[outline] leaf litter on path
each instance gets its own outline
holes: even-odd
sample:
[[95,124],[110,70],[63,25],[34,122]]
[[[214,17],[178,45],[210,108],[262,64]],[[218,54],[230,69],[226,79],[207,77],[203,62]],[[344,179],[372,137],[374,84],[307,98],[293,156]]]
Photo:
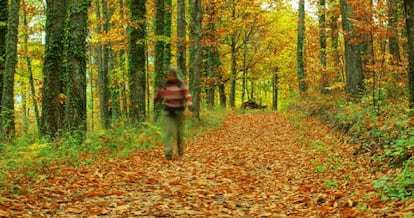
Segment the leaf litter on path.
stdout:
[[355,217],[396,217],[408,213],[407,209],[412,208],[413,204],[405,203],[392,207],[380,201],[372,186],[375,175],[370,169],[368,158],[352,156],[355,146],[342,141],[329,128],[313,119],[304,119],[297,128],[281,113],[265,113],[258,114],[230,115],[224,122],[222,126],[204,135],[189,139],[185,149],[184,157],[168,161],[164,158],[162,145],[152,149],[134,152],[128,159],[102,160],[90,165],[77,168],[65,167],[55,167],[36,184],[30,184],[30,191],[24,193],[4,195],[0,203],[0,217],[64,217],[68,216],[83,217],[138,217],[142,216],[159,217]]

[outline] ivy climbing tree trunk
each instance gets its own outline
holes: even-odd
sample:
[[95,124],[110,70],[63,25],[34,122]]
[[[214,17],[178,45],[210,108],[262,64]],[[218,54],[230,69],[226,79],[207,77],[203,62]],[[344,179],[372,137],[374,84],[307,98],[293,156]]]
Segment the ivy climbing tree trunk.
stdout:
[[305,29],[305,7],[304,0],[299,0],[298,17],[298,29],[297,50],[297,65],[298,83],[300,94],[303,95],[305,94],[307,90],[307,86],[305,82],[305,76],[304,55],[304,51]]
[[64,125],[64,105],[65,97],[63,94],[63,81],[62,81],[64,69],[63,65],[64,63],[64,41],[65,37],[64,32],[66,13],[66,7],[65,0],[47,0],[46,31],[46,44],[43,71],[44,82],[43,89],[43,95],[41,127],[41,136],[48,136],[51,140],[57,136],[59,130],[63,129]]
[[[164,62],[164,39],[165,22],[164,24],[165,16],[165,4],[164,0],[156,0],[155,3],[156,10],[155,15],[155,33],[156,37],[155,48],[154,60],[155,80],[155,90],[162,84],[165,79],[165,69],[163,64]],[[156,121],[159,116],[162,109],[162,105],[157,102],[154,106],[154,117]]]
[[6,135],[10,136],[14,136],[15,132],[14,109],[14,76],[16,71],[17,59],[18,28],[19,22],[19,0],[11,0],[10,3],[10,13],[8,17],[6,47],[6,52],[5,69],[3,77],[4,84],[3,87],[1,103],[2,109],[0,116],[0,131],[0,135],[4,136]]
[[177,47],[176,58],[177,66],[181,73],[181,75],[185,80],[187,77],[186,54],[186,49],[187,51],[186,44],[186,7],[185,0],[177,0],[177,41],[176,45]]
[[201,42],[202,36],[202,7],[201,0],[194,0],[190,6],[191,10],[191,21],[190,36],[193,43],[190,50],[190,57],[193,57],[190,62],[190,71],[191,79],[190,84],[193,100],[193,119],[200,120],[200,94],[201,90],[200,85],[200,80],[202,61],[202,46]]
[[405,13],[406,17],[406,26],[408,42],[408,53],[409,63],[408,67],[409,87],[409,103],[410,109],[414,109],[414,1],[410,0],[404,0]]
[[134,126],[140,121],[144,121],[146,114],[146,103],[145,99],[146,87],[146,42],[145,44],[146,36],[146,0],[131,0],[129,4],[131,21],[135,24],[129,27],[129,44],[128,42],[129,55],[128,64],[130,96],[129,96],[131,104],[130,106],[131,114],[131,121]]
[[0,0],[0,113],[1,115],[2,107],[1,103],[3,88],[3,77],[5,68],[5,64],[6,44],[7,27],[8,13],[8,0]]
[[341,0],[341,9],[343,30],[345,31],[344,37],[345,49],[345,63],[346,85],[346,92],[354,98],[359,98],[361,93],[363,90],[363,65],[361,55],[360,47],[360,43],[355,42],[351,41],[358,37],[357,36],[352,19],[353,19],[352,8],[348,3],[348,0]]
[[67,97],[65,107],[66,126],[67,130],[71,132],[75,138],[81,141],[85,138],[87,125],[86,120],[87,120],[86,79],[87,48],[87,44],[86,40],[88,35],[88,9],[91,4],[90,0],[72,0],[69,10],[69,16],[68,29],[70,33],[68,37],[68,71],[67,69],[68,79],[66,86],[66,95]]

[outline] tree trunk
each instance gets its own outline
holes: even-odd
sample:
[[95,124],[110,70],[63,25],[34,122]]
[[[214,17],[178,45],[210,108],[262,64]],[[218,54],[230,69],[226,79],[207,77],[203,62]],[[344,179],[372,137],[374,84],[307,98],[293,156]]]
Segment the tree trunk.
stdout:
[[19,0],[12,0],[10,6],[10,13],[8,18],[6,52],[5,69],[3,77],[4,84],[2,93],[1,106],[3,107],[0,115],[1,121],[0,129],[1,127],[0,135],[6,135],[13,136],[15,133],[14,108],[14,76],[16,72],[17,58],[18,29],[19,21]]
[[236,41],[234,36],[231,36],[231,76],[230,80],[231,84],[230,97],[230,107],[234,108],[235,106],[236,92],[236,88],[237,70],[237,63],[236,58],[237,60],[236,45]]
[[[236,90],[237,68],[237,48],[236,37],[237,36],[233,35],[231,37],[231,74],[230,81],[231,85],[230,92],[230,100],[229,98],[230,103],[230,107],[235,108]],[[232,15],[231,19],[235,20],[236,18],[236,8],[234,0],[232,0]]]
[[408,52],[409,64],[408,68],[409,86],[409,103],[410,109],[414,109],[414,1],[410,0],[404,0],[405,13],[406,17],[406,26],[408,42]]
[[299,6],[298,11],[299,9],[298,18],[298,31],[297,52],[297,64],[298,82],[299,90],[301,95],[305,94],[307,90],[307,86],[305,82],[305,76],[304,55],[304,51],[305,29],[305,7],[304,0],[299,0]]
[[194,0],[192,4],[190,5],[191,9],[191,30],[192,40],[194,40],[191,50],[191,55],[193,58],[191,63],[190,61],[190,72],[192,80],[191,87],[192,94],[193,100],[193,118],[196,120],[200,120],[200,91],[201,93],[200,84],[200,80],[202,60],[202,46],[201,42],[202,36],[202,27],[201,29],[202,21],[202,7],[201,0]]
[[128,45],[129,51],[129,66],[128,70],[129,74],[130,103],[131,119],[132,124],[135,125],[139,122],[145,120],[146,114],[146,100],[145,96],[146,90],[146,42],[145,44],[146,36],[146,0],[132,0],[129,4],[131,21],[137,24],[129,27],[129,41]]
[[163,57],[164,61],[163,65],[166,69],[171,63],[171,42],[172,32],[171,28],[172,24],[172,0],[164,0],[165,2],[165,10],[164,27],[164,31],[165,39],[167,39],[164,45],[164,53]]
[[220,64],[218,49],[214,42],[218,41],[215,36],[216,34],[216,29],[217,7],[215,2],[211,2],[206,5],[206,10],[208,19],[207,24],[208,31],[207,35],[208,39],[211,43],[206,45],[207,49],[207,75],[209,79],[207,81],[207,105],[209,109],[213,109],[215,104],[215,91],[218,78],[217,77],[217,71]]
[[327,43],[326,22],[326,1],[324,0],[319,0],[319,6],[318,10],[319,14],[319,40],[320,48],[319,55],[321,70],[321,93],[326,94],[328,91],[329,82],[329,78],[327,72],[327,62],[326,57]]
[[0,113],[1,115],[2,107],[1,103],[3,88],[3,78],[5,67],[6,44],[7,27],[8,13],[8,0],[0,0],[0,23],[4,23],[6,25],[0,25]]
[[[155,3],[156,10],[155,19],[155,33],[156,37],[155,48],[154,60],[155,80],[155,86],[154,90],[158,89],[159,86],[164,82],[165,78],[165,69],[163,64],[164,62],[164,43],[163,39],[165,27],[164,23],[165,17],[165,5],[164,0],[156,0]],[[159,116],[162,109],[162,105],[157,102],[154,106],[154,113],[155,111],[154,117],[156,121]]]
[[389,15],[388,22],[388,28],[389,36],[388,40],[389,44],[389,50],[392,57],[392,60],[393,64],[397,64],[401,61],[401,57],[399,45],[398,40],[399,42],[398,31],[398,8],[397,1],[395,0],[389,0],[388,3],[388,17]]
[[[98,73],[98,81],[96,85],[98,86],[99,101],[99,105],[102,105],[101,99],[100,84],[99,86],[101,74],[102,76],[103,74],[103,47],[102,42],[98,41],[95,46],[94,57]],[[98,36],[102,35],[103,29],[101,22],[102,18],[101,7],[101,1],[99,0],[95,0],[95,12],[96,20],[99,21],[96,25],[95,31]],[[100,108],[99,111],[100,114],[99,117],[102,117],[102,113]],[[92,126],[95,126],[94,119],[92,119]],[[92,79],[91,83],[91,87],[93,87],[94,82]],[[92,100],[92,105],[94,105],[93,101]],[[94,114],[94,111],[92,111],[92,114]],[[93,73],[90,74],[93,75]],[[102,125],[102,120],[101,123]]]
[[340,69],[340,65],[339,44],[339,27],[338,22],[340,10],[336,10],[336,6],[330,10],[331,15],[330,16],[330,25],[331,33],[330,31],[331,41],[331,48],[332,52],[333,62],[332,67],[333,65],[334,72],[336,72],[335,81],[345,81],[345,76],[341,67]]
[[46,45],[43,70],[44,83],[43,94],[41,129],[41,136],[48,136],[51,140],[57,136],[59,130],[63,129],[64,113],[64,103],[65,97],[63,94],[63,83],[62,79],[64,70],[63,63],[64,65],[64,43],[65,37],[64,32],[66,13],[66,9],[65,0],[47,0],[46,32]]
[[272,83],[273,89],[273,93],[272,106],[272,110],[273,110],[277,111],[278,107],[278,78],[279,80],[278,75],[278,68],[276,68],[275,67],[274,72],[275,70]]
[[[24,35],[24,42],[23,44],[26,62],[27,70],[29,74],[29,82],[31,94],[31,97],[34,108],[35,114],[36,126],[38,133],[40,130],[40,114],[39,109],[38,102],[36,98],[36,94],[33,75],[32,64],[32,60],[29,53],[29,47],[28,43],[29,37],[29,28],[27,20],[27,12],[24,12],[23,15]],[[22,3],[25,4],[24,0]]]
[[67,130],[74,134],[75,138],[81,141],[83,141],[86,135],[87,122],[86,124],[87,116],[87,102],[86,98],[87,94],[86,89],[86,74],[87,52],[88,22],[88,9],[91,3],[90,0],[72,0],[71,2],[69,20],[68,24],[70,33],[68,37],[69,46],[68,47],[68,83],[66,86],[66,95],[67,97],[65,107],[66,105],[66,120]]
[[363,90],[363,72],[362,61],[360,47],[359,43],[354,42],[350,41],[354,39],[358,36],[356,35],[352,20],[353,19],[352,12],[352,8],[348,5],[347,0],[341,0],[341,9],[343,20],[343,27],[345,34],[344,38],[345,46],[345,61],[346,83],[346,92],[355,98],[360,98],[360,95]]
[[[98,79],[100,106],[101,122],[102,128],[106,129],[110,128],[111,123],[110,104],[109,105],[111,96],[109,85],[109,67],[108,69],[109,63],[109,45],[106,41],[101,48],[101,53],[100,57],[101,59],[100,68],[101,68],[98,72]],[[102,0],[103,30],[106,35],[109,31],[109,24],[108,11],[107,4],[108,4],[107,0]]]
[[177,0],[177,47],[176,58],[177,66],[179,69],[184,80],[188,79],[187,78],[186,56],[186,13],[185,0]]
[[219,91],[220,105],[222,108],[226,108],[227,104],[227,100],[225,90],[225,86],[222,75],[222,72],[218,72],[218,77],[217,75],[219,83],[218,86]]

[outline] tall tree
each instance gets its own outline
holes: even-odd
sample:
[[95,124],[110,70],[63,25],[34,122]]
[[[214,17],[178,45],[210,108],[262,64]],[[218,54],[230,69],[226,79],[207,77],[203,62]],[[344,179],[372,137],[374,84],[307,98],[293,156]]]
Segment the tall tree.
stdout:
[[322,82],[321,83],[321,93],[325,93],[327,92],[327,88],[329,85],[328,77],[327,72],[327,62],[326,58],[327,42],[326,21],[326,1],[324,0],[319,0],[319,5],[318,9],[319,17],[319,39],[320,49],[319,53],[320,57],[321,73],[322,71],[321,78]]
[[7,28],[8,12],[8,0],[0,0],[0,114],[2,110],[1,103],[3,88],[3,78],[5,66],[6,43]]
[[330,38],[332,39],[330,40],[332,59],[332,65],[331,65],[336,73],[335,76],[335,81],[345,81],[345,76],[344,76],[342,68],[340,68],[339,42],[339,22],[338,22],[340,14],[340,5],[335,1],[330,0],[332,1],[329,2],[330,7],[328,12],[329,14]]
[[305,7],[304,0],[299,0],[298,15],[298,29],[297,50],[297,64],[298,82],[299,90],[302,96],[307,90],[307,86],[305,80],[305,76],[304,55],[304,51],[305,29]]
[[176,57],[177,67],[178,67],[184,79],[188,78],[187,77],[186,55],[186,49],[187,51],[186,44],[186,7],[185,0],[177,0],[177,39],[176,48],[177,46]]
[[[155,0],[155,4],[156,9],[155,16],[155,33],[156,37],[155,48],[154,60],[155,80],[155,87],[159,87],[163,82],[165,78],[164,59],[164,48],[165,42],[164,44],[165,16],[165,4],[164,0]],[[161,104],[155,104],[154,106],[155,116],[154,114],[155,119],[158,119],[159,114],[161,110]]]
[[404,4],[406,20],[406,26],[408,42],[408,52],[409,64],[408,68],[409,86],[409,103],[410,109],[414,109],[414,1],[410,0],[404,0]]
[[164,64],[163,62],[164,67],[168,67],[171,63],[171,50],[172,24],[172,0],[164,0],[165,2],[165,8],[164,27],[165,42],[164,49],[164,54],[163,58],[164,60]]
[[190,49],[190,73],[191,77],[190,86],[193,98],[193,118],[196,120],[200,120],[200,91],[201,93],[200,85],[200,81],[202,61],[202,42],[201,44],[202,36],[202,5],[201,0],[193,0],[190,6],[191,10],[191,18],[190,37],[190,41],[192,41],[192,45]]
[[3,77],[4,85],[3,87],[1,103],[2,109],[0,116],[1,120],[0,125],[0,130],[1,135],[14,135],[15,131],[14,112],[14,76],[16,71],[17,59],[18,28],[19,22],[19,0],[12,0],[10,3],[10,11],[8,19],[7,31],[6,52],[5,69]]
[[345,54],[345,63],[346,85],[346,92],[352,96],[358,98],[363,90],[363,61],[362,63],[360,44],[355,40],[358,36],[354,27],[353,19],[355,18],[354,16],[352,7],[348,4],[348,0],[341,0],[340,4],[341,4],[342,23],[344,32]]
[[389,48],[390,53],[392,56],[393,62],[396,63],[400,62],[401,58],[400,50],[398,40],[399,42],[398,31],[398,22],[399,18],[398,13],[398,7],[397,0],[388,0],[388,24],[389,40],[388,38]]
[[145,121],[146,103],[145,99],[146,87],[146,42],[145,44],[146,36],[146,0],[131,0],[129,4],[131,21],[135,24],[129,27],[129,41],[128,43],[129,57],[128,61],[129,65],[129,70],[128,68],[129,76],[130,99],[131,105],[130,109],[131,111],[131,117],[133,124],[137,124],[138,121]]
[[[230,36],[231,40],[231,75],[230,80],[231,84],[229,101],[230,105],[230,107],[234,108],[235,106],[236,94],[236,90],[237,70],[237,55],[238,51],[236,34],[233,34]],[[231,17],[232,21],[236,21],[236,4],[240,1],[236,0],[230,0],[231,13]]]
[[[29,50],[29,39],[30,35],[29,30],[29,25],[27,19],[28,12],[28,8],[24,6],[23,11],[24,39],[23,46],[27,69],[29,76],[29,80],[31,95],[32,100],[34,108],[37,131],[40,131],[40,113],[39,108],[36,97],[35,85],[32,66],[32,58],[30,57]],[[26,5],[24,0],[22,2],[23,5]]]
[[[109,129],[111,124],[110,101],[110,97],[111,97],[109,85],[109,60],[110,46],[108,41],[104,41],[101,48],[101,56],[100,54],[101,61],[100,66],[100,70],[98,70],[98,80],[100,103],[101,124],[104,129]],[[109,31],[109,23],[108,4],[108,0],[102,0],[101,4],[102,8],[102,19],[103,17],[102,31],[106,36]]]
[[[93,61],[96,66],[98,73],[98,85],[99,87],[100,80],[105,78],[101,78],[99,77],[103,77],[103,46],[102,44],[99,40],[94,46],[94,52],[91,52],[93,57]],[[102,19],[101,5],[101,1],[100,0],[96,0],[94,1],[95,13],[97,23],[95,27],[95,32],[99,37],[103,32],[103,26],[101,21]],[[91,124],[92,130],[94,127],[94,119],[91,119]],[[94,84],[94,80],[91,79],[91,88],[93,88],[94,87],[93,82]],[[100,105],[105,104],[100,100],[103,98],[99,98],[99,103]],[[103,111],[99,110],[100,114],[100,117],[103,117]],[[92,91],[91,95],[91,99],[95,99]],[[91,118],[95,117],[94,116],[94,113],[92,109]],[[99,95],[101,95],[101,93],[98,88]],[[93,75],[92,71],[91,73],[91,77]],[[90,104],[93,106],[94,108],[94,104]],[[101,124],[103,123],[101,120]]]
[[63,129],[64,125],[64,104],[65,98],[63,90],[63,81],[62,81],[64,69],[63,65],[64,61],[64,44],[65,36],[64,32],[66,13],[66,0],[47,0],[46,21],[46,44],[43,71],[44,83],[43,94],[41,134],[43,136],[47,136],[52,139],[55,138],[59,130]]
[[217,2],[215,1],[211,1],[206,4],[207,30],[208,30],[206,35],[208,43],[206,46],[207,54],[207,59],[206,63],[207,67],[206,66],[208,80],[207,81],[207,104],[210,109],[214,107],[215,99],[215,91],[217,84],[218,79],[217,76],[217,72],[219,69],[220,62],[220,58],[218,50],[217,35],[218,35],[216,30],[218,9]]
[[91,4],[90,0],[72,0],[69,10],[69,17],[68,28],[69,32],[68,41],[68,80],[66,84],[66,95],[67,97],[65,106],[66,112],[66,123],[68,131],[73,131],[73,133],[77,134],[79,140],[83,140],[85,136],[87,124],[86,121],[87,116],[86,97],[86,79],[87,47],[86,39],[88,35],[88,9]]

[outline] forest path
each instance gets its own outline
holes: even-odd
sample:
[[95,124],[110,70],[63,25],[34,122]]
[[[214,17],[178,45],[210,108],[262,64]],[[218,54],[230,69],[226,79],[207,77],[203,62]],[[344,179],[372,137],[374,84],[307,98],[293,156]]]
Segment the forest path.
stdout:
[[298,122],[296,125],[279,113],[230,115],[221,127],[201,136],[189,140],[185,149],[184,157],[168,161],[164,158],[162,146],[147,150],[134,152],[128,159],[108,160],[77,168],[57,166],[31,187],[31,191],[18,196],[3,198],[0,204],[0,216],[53,217],[138,217],[144,216],[155,217],[364,217],[399,216],[407,211],[401,208],[386,207],[375,193],[372,183],[376,176],[369,172],[368,158],[351,155],[356,145],[349,145],[341,141],[324,125],[311,118]]

